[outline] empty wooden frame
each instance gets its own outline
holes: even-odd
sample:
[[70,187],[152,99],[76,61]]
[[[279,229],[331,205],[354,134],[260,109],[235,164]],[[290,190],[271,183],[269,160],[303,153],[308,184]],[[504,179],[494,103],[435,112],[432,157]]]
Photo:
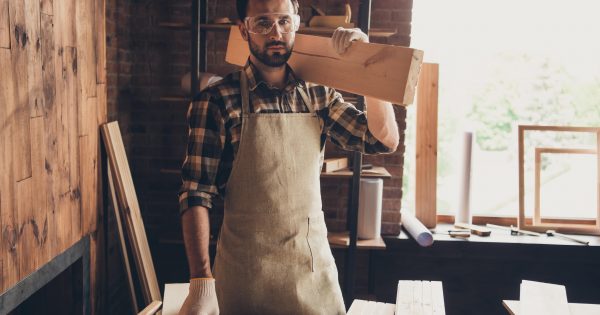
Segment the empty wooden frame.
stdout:
[[[600,235],[600,153],[600,128],[594,127],[579,127],[545,126],[519,125],[518,130],[519,181],[519,213],[518,224],[520,229],[542,232],[549,230],[556,230],[560,232],[566,233],[589,234]],[[597,189],[597,209],[595,225],[570,223],[546,223],[542,222],[540,205],[540,186],[541,164],[541,156],[546,153],[565,154],[596,154]],[[535,148],[535,199],[534,212],[532,224],[527,224],[525,216],[525,189],[524,166],[524,137],[526,131],[544,131],[567,132],[578,132],[595,134],[596,138],[596,149],[543,148]]]
[[[296,34],[293,52],[288,62],[298,77],[305,81],[320,84],[360,95],[372,97],[401,105],[412,104],[423,56],[423,51],[405,47],[371,43],[354,42],[344,55],[339,55],[331,46],[327,37],[323,37],[300,34]],[[243,66],[247,61],[249,54],[248,44],[243,38],[237,26],[231,26],[229,40],[226,55],[226,61],[232,64]]]

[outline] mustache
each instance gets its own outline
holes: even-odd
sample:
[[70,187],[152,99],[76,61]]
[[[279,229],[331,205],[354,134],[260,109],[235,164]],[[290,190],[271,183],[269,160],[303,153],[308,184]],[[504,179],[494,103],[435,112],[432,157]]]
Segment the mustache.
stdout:
[[273,46],[282,46],[287,47],[286,43],[284,42],[279,41],[276,41],[268,43],[266,45],[267,48]]

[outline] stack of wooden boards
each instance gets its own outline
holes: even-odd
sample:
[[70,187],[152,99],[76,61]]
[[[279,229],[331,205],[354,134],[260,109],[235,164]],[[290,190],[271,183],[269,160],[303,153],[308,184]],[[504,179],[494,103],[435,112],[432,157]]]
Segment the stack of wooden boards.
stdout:
[[347,315],[365,315],[369,314],[390,315],[443,315],[445,312],[442,283],[438,281],[399,281],[396,300],[396,305],[369,301],[355,300],[349,310]]

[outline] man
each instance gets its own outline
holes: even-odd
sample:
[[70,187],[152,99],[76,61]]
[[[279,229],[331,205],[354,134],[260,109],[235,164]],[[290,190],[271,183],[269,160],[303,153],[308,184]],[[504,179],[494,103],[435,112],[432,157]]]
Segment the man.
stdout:
[[[366,154],[393,153],[397,148],[399,137],[391,103],[366,97],[369,117],[344,100],[334,89],[305,82],[297,78],[286,62],[291,54],[299,21],[297,0],[237,0],[237,9],[242,23],[239,28],[251,51],[248,61],[243,70],[230,74],[201,92],[190,105],[188,117],[190,127],[187,154],[182,167],[183,183],[180,193],[183,232],[191,279],[189,293],[179,314],[346,314],[336,267],[327,239],[327,233],[321,203],[319,176],[323,160],[324,145],[327,137],[342,149],[360,151]],[[216,196],[224,197],[224,218],[217,245],[217,253],[212,272],[210,267],[208,210]],[[357,29],[338,28],[332,37],[331,44],[342,54],[354,40],[368,41],[368,37]]]

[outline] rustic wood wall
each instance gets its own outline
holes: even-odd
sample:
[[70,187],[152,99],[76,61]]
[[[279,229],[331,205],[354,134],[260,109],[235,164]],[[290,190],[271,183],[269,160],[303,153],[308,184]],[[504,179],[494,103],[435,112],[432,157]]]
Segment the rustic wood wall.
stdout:
[[92,287],[96,282],[98,237],[97,229],[102,206],[99,124],[106,121],[106,105],[105,0],[0,0],[0,270],[0,292],[4,292],[19,281],[39,268],[87,234],[92,234]]

